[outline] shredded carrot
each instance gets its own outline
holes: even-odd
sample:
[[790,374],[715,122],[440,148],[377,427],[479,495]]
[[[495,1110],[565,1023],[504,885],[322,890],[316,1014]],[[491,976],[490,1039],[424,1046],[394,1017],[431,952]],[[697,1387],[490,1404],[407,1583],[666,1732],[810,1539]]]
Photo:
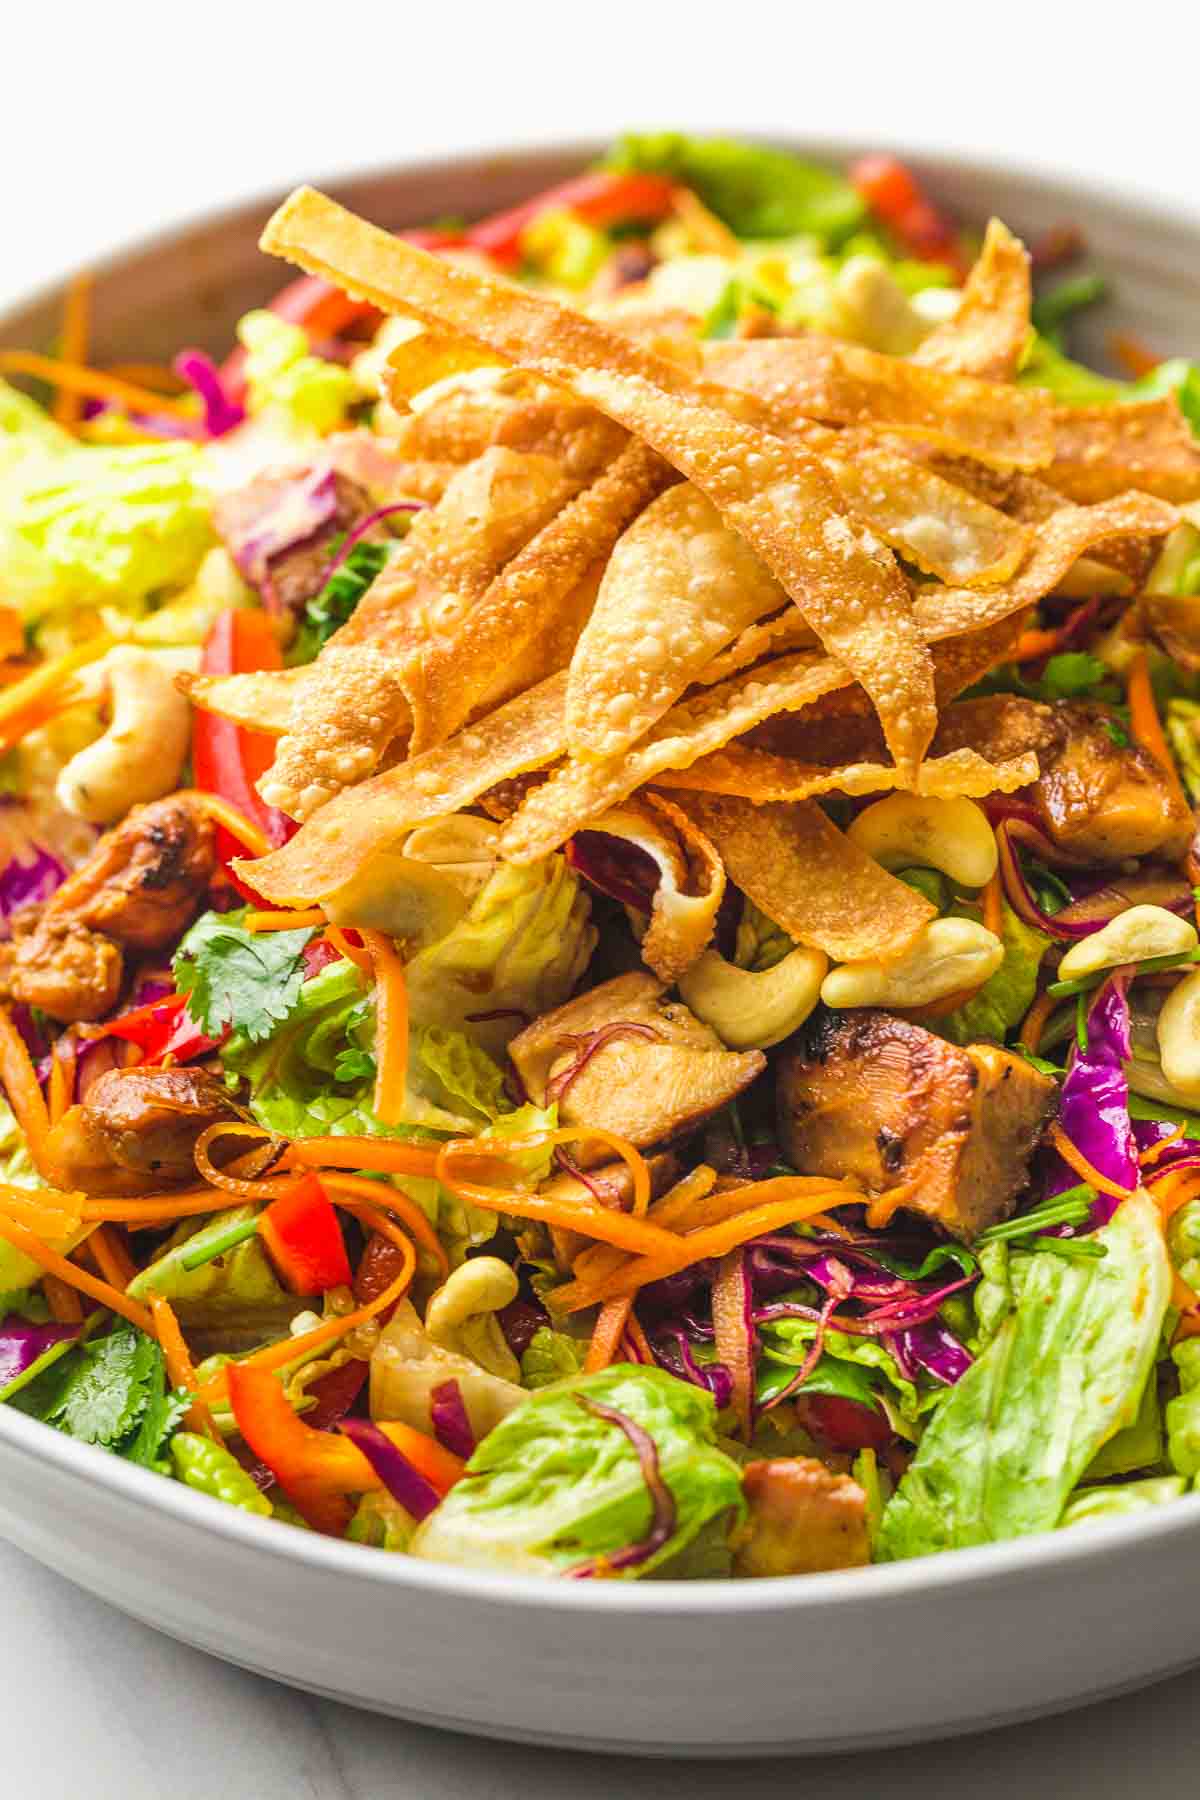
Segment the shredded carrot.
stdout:
[[76,1289],[51,1274],[47,1273],[42,1276],[42,1289],[53,1320],[57,1323],[77,1324],[83,1321],[83,1310],[79,1294]]
[[631,1310],[626,1323],[625,1338],[639,1354],[644,1364],[653,1365],[656,1360],[646,1335],[635,1313]]
[[105,372],[124,381],[133,383],[157,393],[177,396],[187,393],[188,385],[173,370],[165,365],[154,363],[131,362],[110,365]]
[[328,921],[322,909],[318,907],[300,911],[266,910],[248,912],[242,922],[243,928],[250,933],[324,927]]
[[1044,992],[1039,994],[1030,1008],[1022,1024],[1018,1040],[1021,1045],[1033,1054],[1037,1053],[1045,1026],[1057,1003],[1055,998]]
[[[173,1309],[165,1297],[155,1294],[150,1297],[149,1305],[155,1333],[164,1358],[168,1378],[173,1388],[184,1389],[192,1395],[196,1395],[198,1383],[190,1352]],[[192,1430],[201,1432],[219,1443],[223,1441],[207,1404],[198,1399],[194,1399],[184,1419]]]
[[1161,1158],[1163,1154],[1186,1134],[1187,1125],[1180,1125],[1167,1136],[1152,1145],[1140,1154],[1139,1160],[1140,1166],[1144,1169],[1154,1166]]
[[400,1189],[351,1174],[328,1172],[321,1175],[321,1183],[332,1195],[348,1197],[349,1201],[361,1200],[376,1208],[393,1211],[400,1217],[410,1233],[436,1261],[443,1276],[450,1274],[448,1258],[434,1227],[416,1202]]
[[[112,1199],[84,1200],[81,1211],[82,1220],[128,1225],[132,1227],[166,1225],[176,1220],[222,1209],[230,1205],[227,1191],[205,1186],[133,1199],[116,1198]],[[291,1183],[287,1180],[280,1180],[267,1198],[273,1198]]]
[[90,1233],[87,1243],[99,1273],[116,1288],[124,1291],[137,1273],[137,1269],[123,1240],[123,1234],[111,1224],[100,1224]]
[[1088,1184],[1098,1191],[1119,1199],[1127,1199],[1132,1191],[1117,1184],[1097,1171],[1083,1153],[1066,1135],[1058,1123],[1054,1122],[1050,1125],[1049,1135],[1051,1143],[1063,1160]]
[[583,1366],[585,1373],[598,1372],[609,1367],[614,1360],[631,1314],[633,1303],[632,1296],[607,1302],[600,1308]]
[[285,1148],[279,1166],[286,1169],[301,1167],[344,1169],[351,1171],[365,1170],[392,1174],[432,1178],[438,1175],[439,1156],[443,1147],[441,1143],[419,1143],[388,1139],[338,1135],[334,1136],[292,1140]]
[[1040,659],[1053,653],[1062,641],[1061,629],[1041,628],[1033,627],[1021,633],[1008,660],[1018,663]]
[[109,634],[101,634],[88,639],[62,655],[44,662],[32,671],[0,691],[0,748],[9,748],[32,730],[76,699],[76,694],[69,684],[69,679],[79,667],[95,660],[109,649],[115,641]]
[[[680,1234],[707,1228],[739,1215],[760,1202],[758,1197],[761,1184],[748,1182],[715,1192],[692,1191],[680,1194],[685,1182],[681,1182],[652,1207],[648,1216],[650,1222],[667,1227]],[[583,1250],[574,1260],[573,1272],[576,1278],[594,1282],[622,1264],[623,1253],[606,1245],[595,1244]],[[811,1178],[824,1189],[827,1184],[819,1178]]]
[[406,1101],[409,1027],[407,993],[403,962],[390,939],[380,931],[365,928],[361,934],[372,964],[376,985],[376,1040],[378,1061],[374,1095],[374,1113],[381,1123],[393,1125],[403,1121]]
[[997,937],[1002,937],[1004,921],[1004,891],[998,870],[984,888],[982,896],[983,925]]
[[44,1173],[42,1166],[50,1121],[46,1106],[28,1050],[6,1006],[0,1006],[0,1077],[11,1108],[39,1173]]
[[502,1164],[511,1163],[512,1154],[517,1151],[545,1148],[573,1142],[597,1142],[607,1147],[630,1168],[633,1185],[631,1212],[635,1219],[645,1218],[648,1211],[652,1188],[650,1168],[634,1145],[616,1134],[595,1127],[564,1127],[546,1131],[538,1131],[519,1138],[496,1139],[486,1136],[453,1142],[444,1146],[438,1162],[439,1179],[446,1180],[445,1165],[460,1155],[467,1158],[497,1158]]
[[[649,1193],[649,1171],[639,1153],[618,1136],[596,1129],[566,1128],[507,1140],[482,1138],[450,1141],[441,1147],[436,1163],[437,1178],[455,1194],[484,1210],[525,1218],[575,1231],[592,1238],[645,1254],[668,1251],[679,1240],[637,1213],[639,1190]],[[456,1174],[454,1161],[492,1156],[503,1159],[519,1149],[545,1147],[583,1138],[603,1142],[624,1158],[634,1170],[635,1210],[632,1215],[591,1202],[549,1197],[534,1192],[480,1186]]]
[[[59,349],[63,363],[76,366],[85,364],[89,348],[90,322],[93,279],[89,272],[81,272],[70,281],[66,291]],[[59,385],[52,406],[52,417],[60,424],[70,428],[78,420],[81,410],[79,394],[64,385]]]
[[1147,1178],[1146,1187],[1165,1221],[1192,1199],[1200,1196],[1200,1169],[1172,1169],[1153,1171]]
[[730,1401],[740,1436],[747,1442],[751,1433],[754,1390],[754,1362],[750,1328],[746,1321],[745,1266],[744,1250],[739,1247],[728,1252],[722,1259],[712,1286],[712,1318],[717,1359],[725,1365],[732,1379]]
[[56,1240],[65,1239],[78,1230],[82,1222],[82,1208],[87,1196],[81,1193],[52,1190],[29,1190],[0,1183],[0,1209],[40,1235]]
[[153,1323],[149,1311],[109,1283],[89,1274],[53,1250],[36,1235],[10,1217],[0,1213],[0,1237],[28,1256],[46,1271],[78,1289],[111,1310],[119,1313],[148,1334],[153,1335]]
[[1190,813],[1190,807],[1180,781],[1175,762],[1166,740],[1158,714],[1150,678],[1147,652],[1143,649],[1137,653],[1129,666],[1127,677],[1127,696],[1130,712],[1131,733],[1137,745],[1159,764],[1180,806]]
[[138,413],[170,413],[184,419],[195,420],[199,416],[194,403],[151,392],[105,372],[81,366],[72,362],[21,350],[0,350],[0,371],[25,375],[52,383],[60,390],[87,397],[110,401]]
[[1148,374],[1158,367],[1162,359],[1134,334],[1123,332],[1112,333],[1109,339],[1110,350],[1130,378],[1136,380]]
[[[407,1291],[416,1268],[416,1254],[410,1242],[404,1240],[407,1249],[406,1264],[400,1275],[371,1301],[347,1314],[328,1319],[311,1331],[276,1342],[239,1360],[241,1367],[252,1366],[265,1371],[280,1368],[309,1355],[349,1333],[398,1302]],[[227,1385],[223,1370],[198,1390],[198,1397],[209,1403],[219,1402],[227,1397]]]
[[65,1032],[54,1044],[51,1059],[51,1067],[48,1088],[48,1113],[51,1124],[57,1123],[72,1103],[75,1085],[76,1048],[73,1036]]
[[20,658],[24,653],[25,648],[24,629],[20,613],[13,607],[6,605],[0,605],[0,659],[5,660]]
[[337,926],[329,925],[323,936],[339,954],[356,965],[359,969],[368,974],[372,972],[371,958],[364,948],[351,944],[343,930]]
[[267,856],[272,847],[264,831],[229,802],[220,796],[198,790],[190,790],[186,796],[195,802],[216,824],[225,828],[255,857]]

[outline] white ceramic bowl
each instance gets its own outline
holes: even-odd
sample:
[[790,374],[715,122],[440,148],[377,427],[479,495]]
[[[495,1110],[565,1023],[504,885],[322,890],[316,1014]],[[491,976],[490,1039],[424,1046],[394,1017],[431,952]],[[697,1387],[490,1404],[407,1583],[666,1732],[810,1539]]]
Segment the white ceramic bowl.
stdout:
[[[445,1569],[318,1537],[244,1515],[0,1407],[0,1531],[26,1551],[125,1611],[179,1638],[255,1670],[362,1706],[456,1729],[558,1745],[718,1756],[860,1748],[961,1732],[1067,1707],[1162,1677],[1200,1659],[1194,1576],[1200,1557],[1200,1494],[1128,1521],[864,1571],[755,1583],[563,1584]],[[1200,352],[1200,222],[999,167],[921,158],[916,166],[938,196],[966,218],[997,212],[1029,235],[1066,219],[1084,227],[1098,265],[1112,275],[1118,296],[1091,329],[1131,328],[1166,352]],[[117,257],[100,272],[97,296],[98,355],[115,360],[166,358],[184,342],[222,348],[233,319],[287,278],[254,248],[272,196]],[[482,213],[513,202],[578,168],[596,145],[415,167],[330,184],[346,203],[394,227],[444,213]],[[40,345],[54,333],[60,296],[48,293],[0,320],[0,344]],[[826,143],[798,146],[836,163],[864,146]]]

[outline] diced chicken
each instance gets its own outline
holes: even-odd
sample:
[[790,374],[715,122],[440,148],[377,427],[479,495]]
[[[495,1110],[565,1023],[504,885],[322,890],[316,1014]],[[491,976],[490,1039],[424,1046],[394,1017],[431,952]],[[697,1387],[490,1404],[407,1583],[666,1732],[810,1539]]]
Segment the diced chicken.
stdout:
[[832,1474],[821,1462],[806,1457],[750,1462],[743,1473],[743,1492],[750,1511],[742,1539],[735,1550],[733,1572],[738,1577],[771,1577],[812,1573],[865,1566],[870,1560],[866,1494],[849,1476]]
[[921,1213],[954,1236],[970,1241],[984,1228],[1006,1217],[1026,1180],[1028,1160],[1055,1095],[1054,1083],[1018,1057],[989,1044],[959,1048],[916,1024],[879,1010],[815,1014],[799,1048],[780,1059],[777,1092],[780,1136],[788,1159],[802,1172],[847,1181],[875,1198],[903,1189],[903,1207]]
[[123,975],[123,951],[150,952],[172,946],[196,914],[216,866],[212,824],[193,800],[177,795],[134,808],[120,824],[101,838],[94,851],[45,904],[14,917],[12,942],[0,947],[0,996],[36,1006],[59,1022],[94,1020],[104,1016],[115,1003]]
[[1109,862],[1151,855],[1175,860],[1186,852],[1194,829],[1191,813],[1153,758],[1128,740],[1105,707],[1086,702],[1057,702],[1050,706],[1016,696],[994,696],[954,704],[945,712],[934,743],[935,754],[969,746],[995,761],[1031,749],[1037,756],[1041,775],[1030,792],[1048,835],[1063,849],[1086,860]]
[[95,1081],[83,1103],[71,1107],[50,1133],[46,1153],[63,1188],[84,1190],[93,1195],[133,1195],[197,1179],[193,1153],[197,1139],[209,1125],[239,1116],[219,1078],[201,1068],[110,1070]]
[[[639,1147],[674,1139],[735,1098],[765,1069],[762,1052],[727,1052],[714,1031],[699,1021],[681,1002],[665,1000],[666,986],[647,973],[638,971],[609,981],[534,1021],[511,1042],[508,1051],[530,1097],[539,1104],[558,1097],[560,1124],[598,1127],[624,1137]],[[610,1154],[604,1146],[582,1146],[579,1161],[594,1162]]]

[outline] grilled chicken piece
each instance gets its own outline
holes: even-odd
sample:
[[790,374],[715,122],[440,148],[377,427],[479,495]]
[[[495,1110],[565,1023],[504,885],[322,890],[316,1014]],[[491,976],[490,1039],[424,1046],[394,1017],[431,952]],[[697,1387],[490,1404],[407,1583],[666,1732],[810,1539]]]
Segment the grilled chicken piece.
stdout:
[[969,745],[995,761],[1030,749],[1037,754],[1041,773],[1030,793],[1049,837],[1062,849],[1088,861],[1115,862],[1154,854],[1172,861],[1186,853],[1193,831],[1192,815],[1153,758],[1135,745],[1114,741],[1112,716],[1103,706],[1082,702],[1057,702],[1050,706],[1016,696],[993,696],[955,704],[946,710],[934,742],[934,754]]
[[0,947],[0,996],[36,1006],[61,1023],[102,1018],[115,1003],[123,975],[123,951],[150,952],[172,945],[195,916],[216,866],[212,825],[194,801],[179,794],[134,808],[120,824],[101,838],[94,851],[42,907],[26,909],[13,919],[13,941]]
[[866,1494],[849,1476],[832,1474],[821,1462],[807,1457],[752,1461],[743,1472],[743,1492],[750,1511],[742,1539],[735,1549],[733,1572],[737,1577],[770,1577],[812,1573],[865,1566],[870,1560]]
[[[335,509],[327,520],[302,540],[265,556],[253,575],[267,605],[277,615],[295,624],[308,601],[319,593],[335,541],[367,517],[373,505],[366,489],[340,471],[333,474]],[[245,562],[247,547],[273,528],[286,537],[289,508],[294,516],[297,475],[293,473],[281,476],[266,475],[219,499],[213,511],[216,529],[237,561]]]
[[83,1190],[94,1196],[131,1196],[195,1180],[194,1147],[200,1135],[211,1124],[240,1117],[220,1079],[202,1068],[144,1069],[135,1068],[108,1071],[94,1082],[85,1101],[72,1107],[48,1134],[47,1155],[63,1188]]
[[780,1135],[788,1160],[804,1173],[846,1180],[874,1198],[902,1188],[904,1208],[921,1213],[950,1234],[969,1242],[984,1228],[1008,1216],[1026,1179],[1027,1163],[1055,1094],[1054,1082],[1018,1057],[987,1043],[960,1049],[914,1023],[879,1010],[816,1013],[798,1047],[780,1061],[777,1093]]
[[[620,1135],[639,1147],[675,1138],[739,1095],[766,1067],[762,1052],[727,1052],[712,1029],[698,1020],[682,1003],[665,1001],[666,986],[646,972],[636,972],[608,981],[534,1021],[509,1044],[509,1053],[530,1097],[541,1106],[558,1095],[560,1124],[597,1127]],[[603,1145],[583,1145],[577,1159],[588,1167],[612,1154]]]

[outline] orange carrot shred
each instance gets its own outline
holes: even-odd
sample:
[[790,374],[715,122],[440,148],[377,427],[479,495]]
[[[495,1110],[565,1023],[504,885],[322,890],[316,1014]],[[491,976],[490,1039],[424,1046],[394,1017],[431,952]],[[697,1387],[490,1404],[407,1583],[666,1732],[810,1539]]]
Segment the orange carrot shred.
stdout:
[[998,937],[1002,937],[1004,921],[1004,900],[1002,883],[998,871],[989,881],[983,890],[982,899],[983,922],[986,928]]
[[266,856],[272,847],[265,833],[242,812],[220,796],[198,790],[189,790],[187,794],[216,824],[222,826],[256,857]]
[[376,984],[378,1062],[374,1096],[374,1112],[381,1123],[394,1126],[403,1120],[406,1102],[408,1049],[408,1004],[403,962],[390,939],[382,932],[365,928],[361,934],[372,963]]
[[1133,1190],[1122,1187],[1100,1173],[1063,1131],[1059,1123],[1055,1122],[1050,1125],[1049,1135],[1051,1143],[1063,1160],[1088,1184],[1098,1191],[1119,1199],[1127,1199]]
[[[173,1309],[165,1296],[153,1294],[149,1301],[156,1337],[163,1353],[168,1378],[173,1388],[184,1389],[192,1395],[196,1395],[198,1383],[190,1352]],[[194,1398],[184,1419],[190,1429],[201,1432],[219,1443],[223,1441],[207,1404]]]
[[137,1272],[136,1266],[131,1258],[118,1229],[110,1225],[100,1224],[89,1234],[87,1245],[94,1259],[98,1272],[116,1288],[124,1291]]
[[1165,1151],[1185,1136],[1188,1128],[1185,1124],[1181,1124],[1168,1135],[1149,1147],[1139,1155],[1140,1166],[1144,1169],[1151,1167],[1158,1163]]
[[6,1006],[0,1006],[0,1077],[11,1108],[34,1161],[40,1172],[50,1122],[47,1109],[28,1050]]
[[1131,733],[1137,745],[1159,764],[1180,805],[1190,812],[1190,807],[1180,781],[1174,759],[1166,740],[1159,717],[1150,680],[1147,652],[1143,649],[1137,653],[1130,665],[1127,676],[1127,696],[1130,712]]
[[370,974],[372,970],[371,958],[365,949],[350,943],[345,933],[340,927],[329,925],[324,934],[325,938],[338,953],[348,960],[354,963],[365,973]]
[[185,419],[198,418],[194,404],[143,389],[107,373],[36,353],[19,350],[0,350],[0,371],[26,375],[49,382],[76,395],[115,402],[131,411],[150,414],[167,412]]
[[631,1297],[607,1301],[599,1311],[583,1366],[585,1373],[598,1372],[610,1366],[614,1360],[631,1313],[633,1302]]
[[57,1323],[77,1324],[83,1321],[83,1309],[78,1291],[54,1275],[47,1273],[42,1276],[42,1288],[52,1319]]
[[1037,997],[1026,1015],[1021,1027],[1019,1038],[1020,1044],[1032,1053],[1037,1053],[1045,1026],[1056,1005],[1055,998],[1044,992]]
[[728,1252],[722,1259],[712,1286],[712,1317],[717,1358],[728,1370],[732,1379],[731,1403],[740,1436],[747,1442],[751,1432],[754,1389],[754,1363],[750,1333],[745,1318],[745,1283],[744,1250],[737,1248]]
[[6,1215],[0,1213],[0,1236],[40,1265],[44,1270],[83,1292],[109,1309],[122,1315],[149,1335],[154,1335],[152,1318],[148,1310],[109,1283],[89,1274],[50,1248],[36,1235]]

